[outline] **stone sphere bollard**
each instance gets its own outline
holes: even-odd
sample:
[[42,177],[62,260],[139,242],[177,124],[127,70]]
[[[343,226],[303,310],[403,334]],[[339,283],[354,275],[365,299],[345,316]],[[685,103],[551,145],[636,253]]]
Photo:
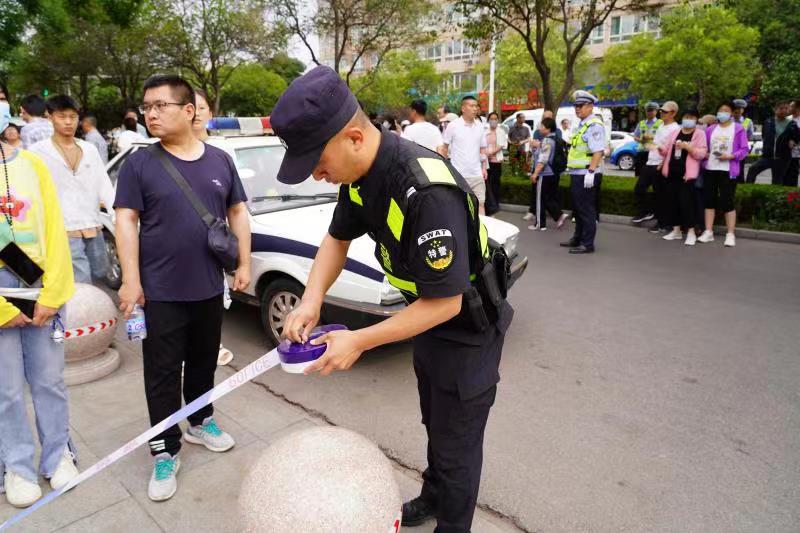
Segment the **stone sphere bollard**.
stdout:
[[67,385],[75,385],[97,380],[109,374],[118,368],[120,363],[119,353],[110,346],[114,338],[118,324],[118,312],[111,298],[100,289],[92,285],[77,283],[74,297],[66,303],[64,328],[76,333],[65,340],[65,365],[64,378]]
[[294,432],[272,444],[253,466],[241,489],[239,503],[241,521],[239,530],[248,533],[292,533],[303,532],[386,533],[399,531],[401,519],[402,501],[392,465],[378,447],[366,438],[346,429],[334,427],[316,427]]

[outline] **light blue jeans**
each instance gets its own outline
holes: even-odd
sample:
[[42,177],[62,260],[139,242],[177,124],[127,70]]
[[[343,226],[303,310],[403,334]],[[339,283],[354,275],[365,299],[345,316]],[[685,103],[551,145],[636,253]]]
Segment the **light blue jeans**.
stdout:
[[[24,328],[0,329],[0,493],[2,489],[4,469],[7,469],[35,483],[38,478],[34,462],[35,444],[27,414],[24,391],[26,381],[29,385],[36,416],[36,425],[42,449],[39,471],[44,477],[50,478],[55,472],[66,445],[74,452],[74,448],[69,439],[69,423],[67,390],[63,379],[64,365],[64,346],[51,340],[51,328],[49,324],[44,327],[29,326]],[[22,283],[6,268],[0,268],[0,287],[18,288]],[[61,313],[63,321],[63,307]]]
[[76,283],[82,283],[91,284],[93,277],[99,279],[105,277],[109,267],[105,240],[102,231],[98,231],[98,235],[93,238],[73,237],[69,237],[69,242],[75,279]]

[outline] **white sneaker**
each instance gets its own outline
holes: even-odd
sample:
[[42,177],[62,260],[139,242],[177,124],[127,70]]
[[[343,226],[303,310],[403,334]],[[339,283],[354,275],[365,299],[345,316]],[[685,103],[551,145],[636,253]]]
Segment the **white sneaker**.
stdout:
[[79,472],[75,465],[75,455],[70,451],[68,446],[65,448],[59,463],[53,475],[50,480],[50,484],[53,490],[59,490],[66,485],[73,479],[79,475]]
[[38,501],[42,496],[41,489],[38,484],[30,481],[12,472],[6,471],[4,478],[4,485],[6,493],[6,498],[9,504],[15,507],[21,508],[28,507]]
[[540,230],[538,231],[547,231],[547,227],[542,227],[538,229]]
[[148,497],[153,501],[164,501],[169,499],[174,495],[177,490],[177,481],[176,476],[180,466],[180,460],[177,455],[173,457],[168,452],[164,452],[155,456],[154,467],[148,487]]
[[689,246],[693,246],[696,244],[697,240],[696,234],[693,232],[689,232],[684,243],[685,245]]
[[184,440],[190,443],[203,445],[209,450],[215,452],[224,452],[229,450],[236,444],[231,435],[221,430],[217,425],[213,417],[208,417],[204,420],[202,425],[190,426],[184,436]]
[[561,229],[569,217],[566,213],[563,213],[559,219],[558,220],[557,225],[557,229]]
[[697,240],[701,243],[707,243],[715,241],[713,232],[709,230],[704,230],[700,237]]
[[217,361],[218,366],[223,366],[227,365],[231,362],[234,357],[232,351],[226,348],[221,344],[220,345],[218,355],[218,363]]
[[731,233],[727,233],[725,238],[724,245],[724,246],[729,247],[735,247],[736,243],[735,234]]
[[530,225],[528,227],[529,230],[534,231],[539,229],[538,225],[534,224]]
[[524,221],[528,221],[532,220],[534,216],[532,213],[528,212],[522,218]]
[[683,237],[681,232],[673,230],[669,233],[663,236],[662,239],[669,241],[676,240],[682,240]]

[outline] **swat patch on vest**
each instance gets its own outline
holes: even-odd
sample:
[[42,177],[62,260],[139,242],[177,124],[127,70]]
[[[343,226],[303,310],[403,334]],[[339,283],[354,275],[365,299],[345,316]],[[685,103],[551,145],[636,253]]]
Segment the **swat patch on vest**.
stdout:
[[426,265],[431,269],[439,272],[447,270],[452,264],[454,258],[455,246],[455,242],[449,229],[437,229],[423,234],[418,237],[418,244],[423,255]]

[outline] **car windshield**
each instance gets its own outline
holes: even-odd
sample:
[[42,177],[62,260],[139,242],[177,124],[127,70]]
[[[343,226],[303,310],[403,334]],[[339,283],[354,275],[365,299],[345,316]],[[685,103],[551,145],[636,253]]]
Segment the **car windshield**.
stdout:
[[307,204],[336,201],[337,187],[324,181],[318,182],[312,179],[308,179],[296,185],[283,184],[277,180],[277,174],[286,149],[282,146],[260,146],[236,149],[237,163],[239,174],[248,197],[248,206],[252,214],[259,214],[286,208],[290,202],[293,208],[298,204]]

